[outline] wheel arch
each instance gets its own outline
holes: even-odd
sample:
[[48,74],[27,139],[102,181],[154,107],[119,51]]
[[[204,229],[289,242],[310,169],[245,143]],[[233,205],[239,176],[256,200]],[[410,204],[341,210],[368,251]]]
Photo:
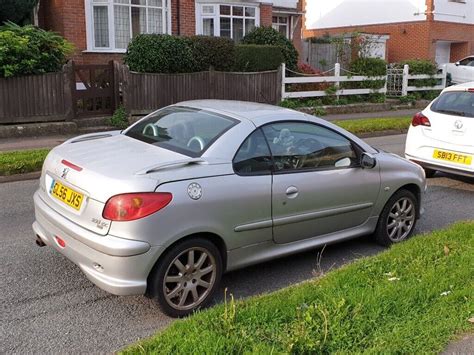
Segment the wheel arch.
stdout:
[[158,257],[149,273],[147,277],[147,287],[145,295],[149,296],[153,296],[150,279],[157,269],[161,260],[166,253],[177,245],[187,240],[194,238],[202,238],[207,240],[213,243],[218,249],[220,253],[222,259],[222,263],[223,271],[225,272],[227,265],[227,248],[225,243],[222,237],[214,233],[210,232],[197,232],[185,236],[173,242],[172,244],[168,245]]
[[409,183],[402,186],[392,194],[392,196],[396,193],[401,190],[406,190],[410,192],[415,196],[417,201],[416,201],[418,205],[416,211],[416,218],[418,219],[420,218],[420,214],[421,194],[421,190],[419,186],[417,184],[413,183]]

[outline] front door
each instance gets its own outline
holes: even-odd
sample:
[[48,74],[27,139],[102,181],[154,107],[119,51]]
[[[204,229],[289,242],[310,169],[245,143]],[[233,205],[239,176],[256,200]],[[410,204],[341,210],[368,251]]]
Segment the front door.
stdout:
[[362,169],[359,165],[358,150],[351,141],[338,133],[324,127],[311,123],[293,121],[271,124],[262,128],[270,146],[274,162],[272,197],[273,238],[276,243],[286,243],[319,236],[355,227],[364,223],[370,216],[380,188],[380,176],[378,168],[372,169]]

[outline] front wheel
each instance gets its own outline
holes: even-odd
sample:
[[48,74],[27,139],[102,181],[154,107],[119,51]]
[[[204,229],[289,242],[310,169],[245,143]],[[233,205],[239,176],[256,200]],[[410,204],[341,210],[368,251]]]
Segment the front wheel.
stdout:
[[194,311],[208,304],[219,283],[222,273],[222,259],[219,251],[213,243],[203,238],[193,238],[180,243],[175,246],[164,255],[157,268],[151,275],[149,280],[152,292],[160,307],[167,315],[174,317],[182,317],[190,314]]
[[416,222],[418,205],[418,201],[414,195],[414,194],[407,190],[399,190],[388,201],[381,213],[375,233],[375,238],[378,243],[384,246],[388,246],[392,244],[400,242],[409,238],[413,233]]

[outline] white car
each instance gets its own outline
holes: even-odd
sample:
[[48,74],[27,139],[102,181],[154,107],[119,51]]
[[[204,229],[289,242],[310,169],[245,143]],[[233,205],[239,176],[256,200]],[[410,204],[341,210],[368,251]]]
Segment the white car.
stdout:
[[455,63],[450,63],[446,65],[446,70],[451,76],[451,83],[455,84],[459,84],[474,81],[474,55],[465,58]]
[[414,116],[408,132],[405,150],[405,157],[423,167],[427,177],[432,177],[436,171],[440,171],[474,177],[474,81],[463,84],[449,87],[443,90],[439,97],[434,100],[426,109]]

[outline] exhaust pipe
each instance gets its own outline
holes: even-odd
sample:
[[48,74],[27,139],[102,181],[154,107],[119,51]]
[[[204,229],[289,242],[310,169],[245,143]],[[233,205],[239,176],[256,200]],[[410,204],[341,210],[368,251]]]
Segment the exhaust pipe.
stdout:
[[40,235],[36,235],[36,240],[35,242],[37,246],[42,247],[46,246],[46,245],[43,241],[39,236]]

